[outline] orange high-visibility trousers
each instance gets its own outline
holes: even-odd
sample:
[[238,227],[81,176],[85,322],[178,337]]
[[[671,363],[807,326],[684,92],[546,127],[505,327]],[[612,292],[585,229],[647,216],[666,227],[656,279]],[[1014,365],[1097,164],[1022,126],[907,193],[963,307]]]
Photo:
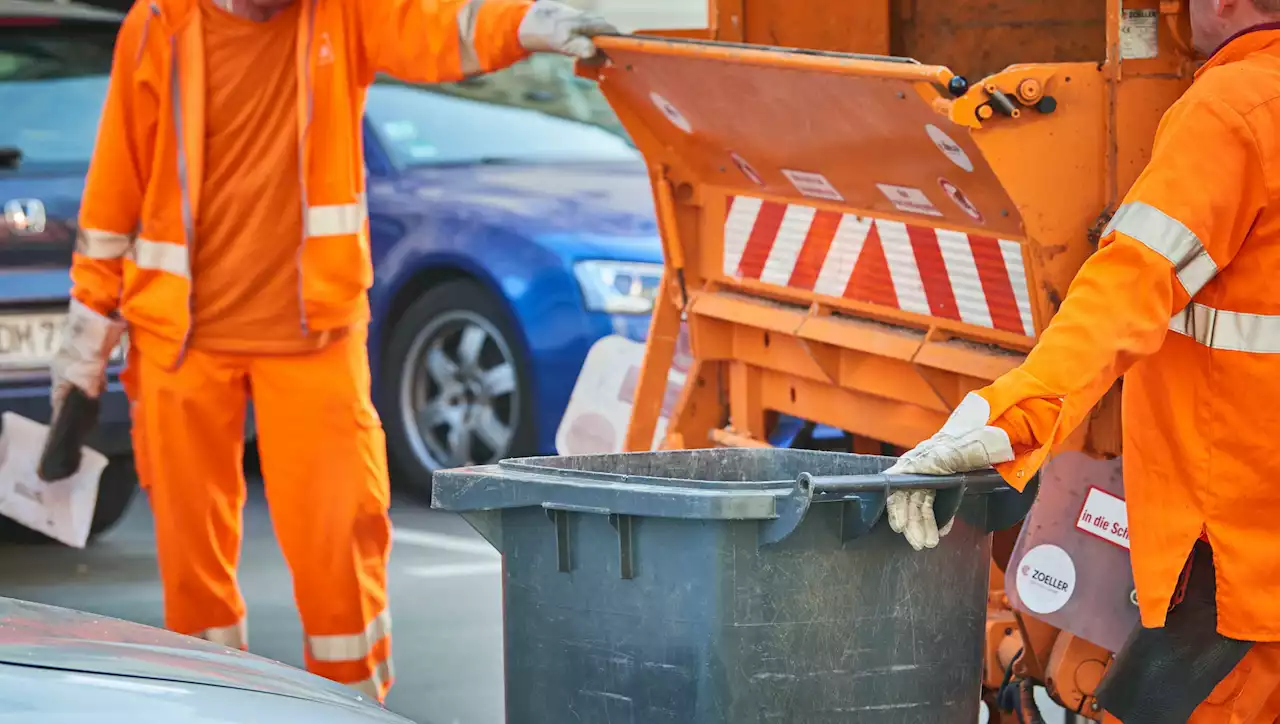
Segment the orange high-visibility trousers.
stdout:
[[[1240,663],[1214,690],[1210,695],[1194,712],[1186,724],[1275,724],[1280,721],[1280,643],[1257,643]],[[1104,714],[1103,724],[1121,724],[1121,720],[1109,714]]]
[[246,489],[242,466],[247,403],[252,398],[266,495],[275,532],[293,577],[295,596],[306,636],[305,659],[308,670],[383,699],[392,682],[386,572],[390,547],[389,494],[384,435],[371,399],[365,331],[361,328],[313,353],[272,356],[223,354],[191,350],[177,370],[170,370],[132,348],[125,380],[133,402],[135,460],[154,515],[166,628],[247,649],[246,608],[236,581]]

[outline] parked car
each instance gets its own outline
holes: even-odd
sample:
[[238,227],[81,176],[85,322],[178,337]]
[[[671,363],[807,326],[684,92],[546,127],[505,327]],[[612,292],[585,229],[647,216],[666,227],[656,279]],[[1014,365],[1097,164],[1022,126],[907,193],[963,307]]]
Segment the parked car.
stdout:
[[[114,39],[121,16],[114,12],[80,5],[22,0],[0,0],[0,157],[0,204],[4,215],[0,225],[0,411],[10,411],[44,423],[50,416],[48,364],[57,345],[68,302],[70,261],[76,230],[76,216],[111,62]],[[102,476],[91,532],[96,536],[120,520],[137,488],[131,455],[128,406],[117,377],[124,349],[117,350],[97,429],[90,443],[112,460]],[[30,539],[39,535],[0,517],[0,537]]]
[[[568,58],[538,56],[505,71],[455,84],[424,87],[381,78],[369,91],[364,129],[371,239],[376,270],[370,334],[373,385],[398,483],[426,493],[432,470],[520,454],[553,452],[555,432],[586,353],[598,338],[616,331],[643,340],[661,272],[661,254],[646,167],[592,82],[574,76]],[[117,14],[74,4],[0,0],[0,178],[0,201],[9,212],[0,239],[0,407],[43,421],[49,417],[47,369],[68,295],[68,270],[78,202],[108,80]],[[95,531],[105,530],[121,516],[135,485],[128,453],[128,414],[113,371],[95,447],[114,457],[103,482]]]
[[3,693],[0,722],[94,722],[98,724],[255,724],[272,721],[317,724],[412,724],[353,689],[277,662],[198,639],[133,623],[72,610],[0,597],[0,689]]
[[[371,340],[375,390],[398,480],[425,493],[432,470],[470,463],[484,464],[511,455],[555,452],[555,432],[589,347],[601,337],[615,332],[643,341],[661,273],[661,256],[647,171],[638,153],[620,131],[524,107],[463,97],[446,91],[383,80],[371,87],[365,112],[370,220],[376,269]],[[502,84],[501,73],[488,82]]]

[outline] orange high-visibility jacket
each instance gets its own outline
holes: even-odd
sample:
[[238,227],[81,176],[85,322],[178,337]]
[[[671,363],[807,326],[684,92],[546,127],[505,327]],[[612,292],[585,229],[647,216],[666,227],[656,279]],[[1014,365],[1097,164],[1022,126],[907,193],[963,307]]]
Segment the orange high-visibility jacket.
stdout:
[[997,468],[1021,490],[1055,445],[1061,444],[1118,377],[1127,372],[1122,391],[1124,478],[1130,527],[1132,562],[1143,626],[1161,627],[1184,561],[1203,530],[1213,547],[1217,568],[1218,630],[1227,637],[1280,642],[1280,202],[1280,27],[1263,26],[1229,40],[1199,71],[1191,88],[1162,118],[1150,161],[1111,220],[1097,252],[1081,267],[1062,305],[1025,363],[980,392],[991,404],[993,423],[1009,432],[1018,458]]
[[[140,348],[171,365],[180,362],[191,333],[191,249],[201,208],[205,93],[201,17],[196,0],[138,0],[130,10],[118,34],[111,79],[83,197],[78,241],[72,267],[73,297],[103,314],[119,309],[130,324],[130,337]],[[296,64],[299,80],[297,97],[279,100],[296,106],[300,135],[300,168],[281,169],[281,181],[301,184],[304,217],[298,257],[303,328],[318,331],[344,327],[367,316],[367,292],[373,277],[368,236],[361,126],[367,87],[380,72],[413,82],[445,82],[504,67],[526,57],[516,32],[533,0],[297,0],[305,4],[299,20]]]

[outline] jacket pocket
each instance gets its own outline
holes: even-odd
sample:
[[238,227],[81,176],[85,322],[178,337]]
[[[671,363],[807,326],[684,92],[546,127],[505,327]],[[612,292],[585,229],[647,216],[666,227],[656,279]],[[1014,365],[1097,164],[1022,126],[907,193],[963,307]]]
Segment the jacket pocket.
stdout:
[[306,240],[302,256],[301,275],[303,297],[309,312],[319,315],[343,310],[357,303],[372,283],[372,264],[367,235],[363,233],[313,237]]

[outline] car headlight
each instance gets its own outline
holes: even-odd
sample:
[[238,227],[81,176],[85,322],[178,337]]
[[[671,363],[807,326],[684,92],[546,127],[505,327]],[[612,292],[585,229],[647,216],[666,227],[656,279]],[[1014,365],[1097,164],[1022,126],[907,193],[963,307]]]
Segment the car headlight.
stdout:
[[661,284],[663,264],[591,260],[578,262],[574,266],[574,273],[579,283],[589,310],[617,314],[645,314],[651,311]]

